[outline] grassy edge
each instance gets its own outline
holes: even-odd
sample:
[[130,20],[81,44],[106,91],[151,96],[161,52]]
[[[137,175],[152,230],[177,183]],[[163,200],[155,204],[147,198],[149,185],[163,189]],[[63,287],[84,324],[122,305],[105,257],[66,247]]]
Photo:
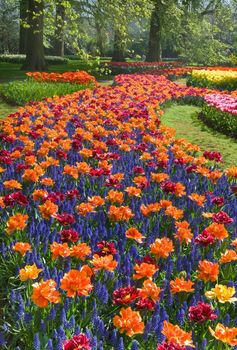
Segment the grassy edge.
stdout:
[[175,129],[177,138],[184,138],[191,142],[200,146],[202,151],[206,150],[215,151],[219,151],[223,154],[223,159],[222,168],[230,166],[237,165],[237,141],[220,133],[215,131],[207,126],[202,122],[198,119],[198,114],[201,110],[201,108],[196,106],[184,105],[180,105],[176,103],[172,103],[164,107],[164,114],[161,118],[162,123]]

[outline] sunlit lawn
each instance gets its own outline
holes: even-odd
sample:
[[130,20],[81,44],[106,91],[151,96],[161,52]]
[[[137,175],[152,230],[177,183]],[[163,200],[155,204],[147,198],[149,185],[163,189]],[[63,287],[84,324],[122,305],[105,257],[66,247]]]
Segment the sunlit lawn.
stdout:
[[237,165],[237,140],[232,139],[220,133],[216,132],[209,128],[201,122],[198,118],[198,113],[201,109],[199,107],[184,105],[175,104],[165,110],[165,114],[162,118],[162,122],[167,125],[176,129],[176,136],[180,138],[185,138],[191,142],[200,146],[203,151],[205,150],[218,151],[222,153],[223,157],[223,168],[232,165]]

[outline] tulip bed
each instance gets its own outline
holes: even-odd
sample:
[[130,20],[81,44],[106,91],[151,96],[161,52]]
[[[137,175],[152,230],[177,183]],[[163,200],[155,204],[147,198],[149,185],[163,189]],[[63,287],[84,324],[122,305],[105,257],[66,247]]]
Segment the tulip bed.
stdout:
[[156,70],[173,68],[174,67],[178,67],[182,65],[182,63],[178,61],[170,61],[150,62],[139,61],[137,62],[108,62],[104,64],[102,64],[102,67],[106,66],[110,69],[112,74],[125,74],[140,72],[144,72],[149,71],[154,69]]
[[88,73],[84,71],[80,71],[76,72],[57,73],[37,72],[32,72],[26,73],[29,78],[23,81],[14,81],[4,84],[0,85],[0,93],[4,99],[11,103],[19,105],[23,105],[32,101],[39,101],[45,97],[60,96],[73,93],[77,91],[96,87],[97,83],[96,78]]
[[187,81],[187,85],[192,86],[199,87],[216,88],[214,89],[227,90],[232,91],[237,89],[237,71],[232,69],[233,70],[218,70],[220,69],[214,70],[208,70],[204,69],[202,70],[192,70],[192,72]]
[[229,96],[222,95],[216,94],[212,94],[205,97],[205,102],[206,102],[203,106],[202,111],[200,117],[205,123],[209,125],[214,129],[232,137],[237,138],[237,97],[229,95]]
[[77,72],[73,72],[57,73],[37,72],[30,72],[26,73],[27,75],[28,76],[39,82],[51,82],[81,84],[85,85],[86,84],[96,84],[96,80],[95,77],[84,71],[79,71]]
[[116,86],[97,88],[29,104],[1,122],[0,182],[1,238],[0,277],[1,321],[0,344],[2,349],[29,350],[80,350],[138,350],[232,349],[237,343],[236,289],[237,233],[236,227],[237,207],[236,189],[237,167],[231,167],[223,173],[218,167],[222,155],[217,152],[200,152],[199,147],[181,139],[175,139],[175,130],[162,125],[162,111],[160,107],[165,101],[183,98],[189,99],[200,98],[213,91],[177,85],[163,77],[148,75],[122,75],[115,78]]

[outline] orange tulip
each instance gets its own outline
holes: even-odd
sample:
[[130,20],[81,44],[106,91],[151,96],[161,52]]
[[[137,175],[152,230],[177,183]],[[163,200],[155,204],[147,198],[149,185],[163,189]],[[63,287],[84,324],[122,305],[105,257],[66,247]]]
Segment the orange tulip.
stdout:
[[128,206],[124,206],[118,207],[112,205],[111,207],[110,205],[108,216],[109,214],[109,218],[113,221],[126,221],[130,220],[130,218],[134,216],[134,215],[131,210]]
[[31,251],[31,246],[30,244],[26,242],[27,243],[23,242],[16,242],[14,246],[13,245],[13,250],[20,253],[22,256],[26,256],[25,255],[27,251]]
[[164,334],[168,341],[181,346],[185,346],[196,347],[193,345],[192,338],[192,332],[186,332],[183,330],[177,325],[173,325],[173,324],[166,321],[164,321],[164,326],[162,332],[162,334]]
[[141,189],[140,189],[136,187],[130,186],[131,187],[127,187],[125,190],[125,192],[127,192],[129,197],[140,197],[141,193]]
[[136,273],[133,275],[133,279],[140,279],[145,278],[152,279],[152,277],[158,270],[158,269],[155,265],[146,263],[142,263],[140,264],[136,264],[134,267],[134,269]]
[[70,251],[70,255],[71,257],[75,257],[81,260],[85,260],[86,256],[90,255],[91,253],[91,248],[85,243],[80,243],[76,245],[71,247]]
[[28,215],[23,215],[20,213],[16,213],[15,215],[10,217],[7,222],[6,227],[7,225],[6,231],[8,235],[12,234],[14,231],[18,230],[22,230],[26,227],[27,223],[26,222],[28,219],[29,218]]
[[110,202],[120,204],[122,203],[124,199],[123,197],[123,193],[118,191],[112,190],[111,189],[108,193],[107,197],[105,198],[108,199]]
[[161,290],[159,287],[157,287],[155,283],[150,280],[147,280],[143,282],[143,288],[139,289],[139,293],[142,298],[149,298],[153,300],[155,302],[159,300],[159,297]]
[[54,185],[54,181],[50,178],[44,178],[41,180],[41,184],[47,186],[53,186]]
[[140,208],[141,213],[145,216],[149,216],[152,213],[158,213],[160,211],[161,207],[159,203],[152,203],[146,206],[143,203]]
[[226,263],[233,262],[231,261],[236,261],[237,259],[237,253],[233,250],[226,250],[225,252],[221,254],[221,257],[219,261],[221,264]]
[[150,245],[152,255],[153,253],[157,259],[162,258],[167,258],[170,254],[170,253],[174,251],[174,249],[173,242],[168,238],[165,237],[160,239],[158,238],[156,239],[154,243]]
[[90,197],[89,196],[88,201],[92,206],[96,207],[101,206],[105,204],[105,200],[100,196],[92,196],[94,197]]
[[109,270],[107,271],[113,272],[115,268],[116,268],[118,264],[117,261],[113,260],[113,255],[100,256],[96,254],[94,254],[93,259],[91,262],[94,267],[95,272],[96,271],[102,269]]
[[71,176],[75,179],[78,179],[78,169],[76,167],[67,165],[63,167],[65,168],[64,169],[63,174],[66,174]]
[[172,294],[174,294],[182,292],[193,292],[194,290],[193,286],[194,284],[191,280],[185,281],[183,277],[179,278],[175,278],[177,279],[170,281],[170,289]]
[[36,182],[38,181],[40,176],[36,173],[34,169],[26,169],[24,172],[23,176],[22,174],[22,179],[27,182]]
[[54,303],[59,303],[61,300],[60,294],[56,289],[56,283],[54,280],[50,279],[49,280],[38,282],[40,283],[35,283],[32,285],[33,289],[32,299],[35,304],[40,307],[43,308],[48,306],[49,302]]
[[33,200],[35,201],[40,200],[47,197],[48,193],[48,192],[42,189],[38,189],[40,190],[35,190],[32,194]]
[[113,323],[115,327],[119,329],[121,333],[125,333],[127,336],[131,337],[136,334],[142,334],[144,330],[144,322],[142,322],[141,314],[137,311],[133,311],[130,306],[129,308],[122,308],[120,311],[120,316],[116,315],[113,319]]
[[44,219],[48,220],[57,213],[58,209],[58,206],[54,203],[49,200],[46,200],[43,205],[39,205],[39,209],[41,214]]
[[89,213],[94,212],[94,206],[89,203],[83,203],[79,204],[76,208],[76,209],[80,215],[85,216]]
[[190,228],[189,229],[189,224],[187,221],[183,221],[181,222],[177,222],[176,221],[175,226],[177,230],[175,234],[174,233],[175,238],[178,238],[181,244],[182,243],[185,241],[187,244],[191,242],[193,235]]
[[206,282],[211,281],[213,282],[217,280],[218,279],[219,271],[219,265],[206,260],[204,260],[199,262],[198,271],[198,278],[205,281]]
[[23,281],[27,281],[29,279],[33,279],[33,280],[37,278],[39,274],[42,270],[37,268],[36,264],[32,264],[34,265],[27,265],[22,269],[20,269],[19,276],[20,280]]
[[226,327],[223,325],[219,323],[218,323],[215,330],[214,330],[210,327],[209,326],[209,330],[212,336],[221,341],[231,346],[232,347],[237,345],[237,328],[232,328]]
[[205,229],[210,234],[217,239],[222,241],[223,240],[228,237],[228,233],[223,224],[219,224],[214,222]]
[[142,243],[142,241],[144,237],[136,228],[131,227],[131,228],[128,229],[125,233],[126,237],[130,239],[133,239],[139,243]]
[[165,213],[167,216],[171,216],[173,218],[177,220],[181,219],[183,216],[183,210],[181,209],[179,209],[173,206],[169,206],[165,211]]
[[52,259],[54,260],[59,257],[57,256],[64,257],[69,257],[71,253],[70,249],[67,243],[59,244],[61,243],[53,242],[50,246],[50,250],[52,254]]
[[90,171],[90,166],[85,162],[79,162],[81,163],[76,163],[77,167],[79,173],[84,174],[88,174]]
[[22,187],[22,186],[18,181],[14,180],[7,180],[9,181],[4,181],[3,184],[6,188],[11,189],[21,189]]
[[189,197],[192,201],[196,202],[197,205],[202,207],[206,199],[207,198],[203,195],[200,195],[196,193],[191,193],[193,194],[189,195]]
[[87,270],[82,270],[80,271],[72,269],[67,274],[66,272],[61,280],[60,288],[67,292],[67,296],[70,297],[75,297],[76,295],[81,296],[88,296],[94,286],[91,283],[90,277],[88,274]]
[[160,183],[168,179],[169,177],[169,175],[165,173],[151,173],[152,181],[155,182]]

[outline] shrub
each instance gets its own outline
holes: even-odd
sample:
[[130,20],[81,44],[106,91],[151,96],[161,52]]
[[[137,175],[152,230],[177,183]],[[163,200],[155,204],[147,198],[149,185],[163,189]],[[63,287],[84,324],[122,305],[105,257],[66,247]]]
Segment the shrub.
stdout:
[[23,81],[15,81],[5,84],[0,85],[0,93],[4,99],[12,103],[19,105],[23,105],[31,101],[36,101],[41,100],[47,97],[51,97],[56,95],[60,96],[73,93],[77,91],[82,90],[88,88],[92,88],[95,84],[81,84],[61,83],[39,82],[28,79]]
[[[0,57],[0,62],[5,62],[14,63],[23,64],[25,60],[26,55],[16,54],[1,54]],[[46,61],[47,63],[52,65],[63,64],[67,64],[69,60],[67,58],[58,56],[45,56]]]

